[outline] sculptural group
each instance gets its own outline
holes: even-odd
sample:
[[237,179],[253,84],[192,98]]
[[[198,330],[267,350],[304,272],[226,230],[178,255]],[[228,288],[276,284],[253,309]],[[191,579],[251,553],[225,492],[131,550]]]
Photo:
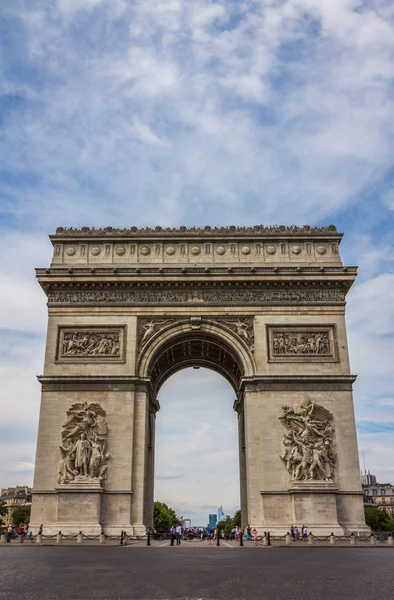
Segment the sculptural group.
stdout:
[[273,353],[276,355],[301,354],[313,354],[328,355],[330,352],[330,345],[327,333],[323,332],[319,332],[315,333],[303,333],[299,334],[295,333],[273,333]]
[[59,466],[59,483],[63,484],[74,481],[83,481],[87,479],[97,479],[101,481],[106,478],[107,466],[110,455],[107,451],[107,444],[108,426],[105,418],[106,414],[98,403],[89,403],[74,403],[67,412],[67,422],[63,425],[61,450],[62,456]]
[[87,331],[80,332],[75,331],[73,332],[65,332],[63,337],[62,352],[62,356],[103,356],[101,355],[119,356],[120,350],[119,333],[106,333]]
[[333,481],[336,457],[332,447],[333,443],[334,430],[331,423],[332,415],[328,410],[312,401],[307,400],[302,403],[282,407],[283,415],[280,419],[286,430],[283,442],[285,450],[284,456],[280,457],[284,463],[293,481]]

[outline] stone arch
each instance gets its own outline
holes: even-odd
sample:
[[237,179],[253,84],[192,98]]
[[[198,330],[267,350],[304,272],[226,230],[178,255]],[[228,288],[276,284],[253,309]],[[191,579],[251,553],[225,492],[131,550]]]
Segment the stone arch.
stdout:
[[143,346],[137,365],[137,376],[150,379],[153,392],[156,394],[164,382],[174,373],[184,368],[191,367],[204,367],[209,368],[223,375],[230,383],[238,395],[242,378],[246,376],[252,376],[255,372],[255,365],[252,353],[245,342],[229,328],[222,324],[214,321],[200,319],[196,324],[192,320],[178,322],[165,327],[153,335],[151,339]]

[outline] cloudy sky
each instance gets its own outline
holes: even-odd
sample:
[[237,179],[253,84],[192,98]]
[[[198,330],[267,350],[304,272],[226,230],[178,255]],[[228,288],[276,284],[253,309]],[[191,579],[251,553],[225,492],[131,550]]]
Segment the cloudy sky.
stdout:
[[[352,371],[359,374],[355,395],[360,450],[365,450],[367,465],[382,481],[393,481],[392,438],[394,427],[394,292],[393,243],[394,179],[394,3],[390,0],[37,0],[2,1],[0,21],[0,129],[0,206],[1,210],[0,335],[1,414],[0,425],[0,485],[31,484],[39,403],[39,387],[34,378],[42,369],[46,319],[45,299],[34,279],[33,267],[48,265],[52,254],[47,235],[58,226],[128,226],[284,223],[336,224],[346,234],[341,249],[344,262],[361,266],[357,283],[348,298],[348,323]],[[231,412],[233,393],[226,382],[208,371],[181,372],[162,388],[159,425],[156,498],[167,501],[200,522],[220,502],[229,513],[239,504],[235,414]]]

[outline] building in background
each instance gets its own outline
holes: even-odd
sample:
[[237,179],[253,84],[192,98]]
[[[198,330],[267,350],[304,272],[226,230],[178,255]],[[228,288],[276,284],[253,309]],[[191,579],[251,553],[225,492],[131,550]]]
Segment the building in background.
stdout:
[[5,488],[1,490],[0,500],[4,502],[9,513],[1,518],[3,522],[7,525],[12,524],[12,513],[14,509],[19,507],[22,505],[27,505],[31,504],[32,492],[31,488],[27,486],[18,486],[11,488]]
[[364,507],[374,507],[389,513],[390,517],[394,519],[394,486],[389,483],[380,484],[376,482],[376,476],[371,475],[368,471],[368,475],[365,473],[362,477],[362,481],[373,482],[364,484],[363,482],[364,503]]
[[217,521],[219,522],[228,520],[223,510],[222,506],[221,505],[218,509],[218,514]]
[[182,527],[185,529],[190,529],[191,527],[191,519],[183,519],[182,522]]
[[371,486],[376,485],[377,481],[375,476],[370,474],[370,471],[368,471],[368,475],[365,469],[364,474],[361,471],[361,482],[363,486]]
[[214,529],[216,527],[217,523],[217,515],[215,514],[209,514],[209,525],[211,529]]

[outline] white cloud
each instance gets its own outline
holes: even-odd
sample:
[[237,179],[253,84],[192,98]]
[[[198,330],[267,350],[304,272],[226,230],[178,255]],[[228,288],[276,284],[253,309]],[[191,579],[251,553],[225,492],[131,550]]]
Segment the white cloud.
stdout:
[[[388,212],[394,206],[390,182],[380,183],[391,167],[393,153],[394,107],[392,92],[392,67],[394,55],[394,9],[391,2],[373,0],[366,7],[355,0],[268,0],[244,2],[197,0],[59,0],[53,3],[20,1],[5,6],[2,18],[10,17],[1,92],[3,143],[0,150],[1,172],[5,174],[1,189],[2,231],[0,286],[0,327],[14,331],[1,346],[2,408],[8,432],[18,424],[28,429],[13,441],[16,455],[0,474],[3,480],[34,459],[33,444],[22,439],[37,429],[38,385],[32,383],[41,368],[46,319],[45,298],[34,279],[33,268],[50,263],[51,248],[45,234],[59,225],[162,225],[223,223],[335,221],[335,214],[365,201],[368,190],[373,190],[371,213]],[[382,423],[392,409],[393,302],[392,243],[365,224],[361,233],[349,217],[349,256],[361,265],[361,281],[349,295],[348,312],[350,350],[353,369],[360,374],[355,393],[357,414],[363,425]],[[157,469],[166,477],[187,476],[185,457],[198,479],[189,481],[194,512],[213,502],[238,505],[238,482],[236,468],[226,481],[227,466],[236,464],[236,441],[229,443],[236,422],[217,412],[214,398],[227,392],[211,383],[199,409],[223,420],[219,431],[205,423],[193,428],[202,413],[190,406],[186,431],[181,399],[169,382],[179,403],[171,418],[183,435],[177,437],[183,449],[188,441],[190,450],[180,455],[170,436],[164,432],[168,461]],[[375,439],[373,459],[382,476],[389,477],[388,437],[360,433],[361,446],[370,447]],[[170,503],[176,503],[186,489],[179,479],[172,479]],[[15,332],[42,333],[42,337],[21,339]],[[206,482],[222,476],[220,491]],[[197,464],[196,457],[208,461],[212,455],[218,460],[214,469],[209,461]],[[165,406],[157,421],[165,422]]]

